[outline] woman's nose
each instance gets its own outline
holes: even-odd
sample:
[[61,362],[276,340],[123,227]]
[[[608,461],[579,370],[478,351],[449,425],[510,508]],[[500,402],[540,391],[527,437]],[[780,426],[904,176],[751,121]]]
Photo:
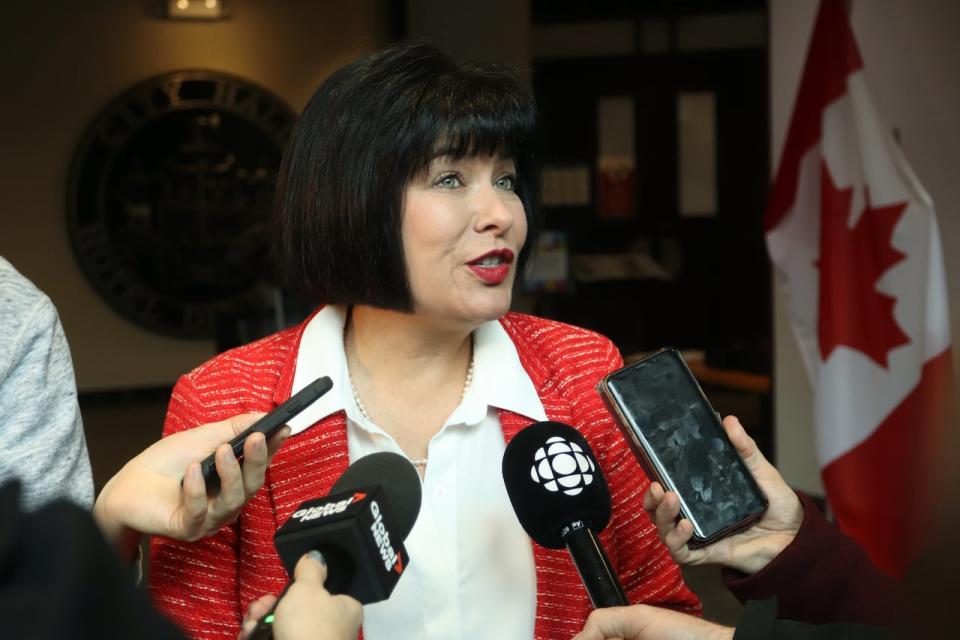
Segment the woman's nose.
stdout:
[[516,196],[511,192],[504,191],[494,186],[490,186],[482,189],[478,195],[476,204],[475,225],[478,232],[493,231],[497,236],[505,232],[514,224],[514,212],[510,205],[510,199],[516,200]]

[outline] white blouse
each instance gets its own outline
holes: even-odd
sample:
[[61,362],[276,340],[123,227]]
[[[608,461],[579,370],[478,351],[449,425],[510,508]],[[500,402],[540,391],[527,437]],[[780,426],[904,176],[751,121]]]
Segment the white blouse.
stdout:
[[[522,367],[514,345],[500,323],[492,320],[474,331],[474,375],[462,401],[429,444],[421,511],[405,544],[411,561],[389,600],[364,607],[363,633],[366,640],[434,640],[485,638],[528,640],[533,637],[536,606],[536,578],[531,542],[515,516],[502,480],[501,462],[505,444],[496,408],[509,410],[539,421],[547,418],[532,381]],[[342,336],[346,315],[345,308],[331,304],[319,312],[305,328],[299,348],[293,386],[294,393],[319,376],[328,375],[334,382],[333,389],[289,423],[295,434],[338,410],[346,411],[350,462],[379,450],[404,454],[390,434],[363,418],[350,389]]]

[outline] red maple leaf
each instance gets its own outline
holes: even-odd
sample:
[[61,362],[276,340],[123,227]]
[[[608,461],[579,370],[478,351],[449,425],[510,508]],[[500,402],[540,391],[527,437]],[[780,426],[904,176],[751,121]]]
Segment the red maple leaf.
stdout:
[[818,317],[819,346],[822,359],[826,361],[835,348],[842,345],[860,351],[883,368],[887,368],[888,351],[910,341],[893,316],[894,298],[877,290],[876,285],[882,275],[906,256],[892,246],[892,232],[907,206],[906,202],[875,208],[871,207],[867,191],[865,209],[852,229],[848,223],[854,188],[840,189],[834,184],[826,164],[821,165],[821,219],[820,258],[816,264],[820,271]]

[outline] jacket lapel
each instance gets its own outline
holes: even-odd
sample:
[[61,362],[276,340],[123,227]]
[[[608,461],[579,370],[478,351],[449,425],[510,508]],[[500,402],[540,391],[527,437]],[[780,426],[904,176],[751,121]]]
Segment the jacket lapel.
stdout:
[[[327,495],[334,483],[346,469],[349,463],[345,415],[343,410],[330,415],[303,431],[290,437],[276,454],[267,470],[265,482],[273,509],[274,530],[278,529],[302,502]],[[299,327],[293,339],[293,346],[281,368],[273,394],[274,402],[278,405],[290,397],[296,368],[300,344],[304,330],[314,316],[323,309],[321,305]]]
[[[570,604],[571,594],[566,593],[568,585],[561,579],[559,585],[556,577],[557,569],[571,571],[571,561],[565,549],[549,549],[531,541],[535,566],[537,591],[534,638],[554,638],[556,630],[551,621],[559,615],[562,619],[572,614],[566,609]],[[568,423],[572,421],[572,409],[555,391],[555,387],[548,384],[542,379],[535,379],[533,374],[522,359],[524,366],[534,383],[549,420]],[[509,444],[519,431],[533,423],[533,419],[505,410],[498,410],[501,425],[506,443]],[[563,589],[563,594],[555,593],[558,588]]]

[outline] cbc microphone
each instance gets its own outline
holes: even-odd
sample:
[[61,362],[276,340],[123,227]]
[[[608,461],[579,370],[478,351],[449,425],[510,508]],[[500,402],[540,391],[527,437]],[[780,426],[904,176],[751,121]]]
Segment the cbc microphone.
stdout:
[[566,547],[580,575],[594,608],[629,605],[628,600],[597,537],[606,526],[611,516],[611,501],[606,482],[591,450],[583,436],[571,426],[556,422],[538,422],[520,431],[507,446],[503,457],[502,471],[506,489],[517,516],[523,528],[534,541],[544,547],[556,549]]
[[[295,565],[305,553],[315,549],[322,553],[327,565],[326,590],[332,594],[346,594],[365,604],[387,600],[410,561],[403,543],[413,527],[421,507],[421,484],[419,476],[410,461],[396,453],[380,452],[358,459],[342,474],[326,497],[305,502],[298,507],[274,536],[275,547],[288,573],[292,578]],[[249,640],[262,640],[272,637],[273,611],[260,620]]]

